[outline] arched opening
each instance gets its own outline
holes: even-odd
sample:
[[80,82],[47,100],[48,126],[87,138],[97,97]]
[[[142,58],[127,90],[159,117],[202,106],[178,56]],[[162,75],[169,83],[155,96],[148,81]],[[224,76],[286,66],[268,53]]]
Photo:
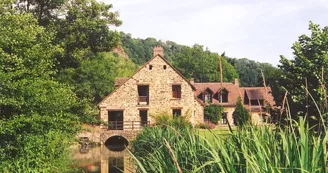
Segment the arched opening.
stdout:
[[127,147],[129,142],[128,141],[127,139],[122,136],[113,136],[109,138],[108,138],[105,143],[105,145],[109,150],[116,151],[122,151]]

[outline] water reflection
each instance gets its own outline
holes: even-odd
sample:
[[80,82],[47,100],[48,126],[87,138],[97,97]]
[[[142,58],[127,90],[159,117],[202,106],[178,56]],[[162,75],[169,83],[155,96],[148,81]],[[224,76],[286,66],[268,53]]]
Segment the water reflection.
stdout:
[[120,172],[128,173],[132,173],[136,172],[135,169],[135,165],[128,151],[127,150],[119,151],[110,151],[107,147],[103,146],[98,147],[90,148],[88,153],[80,153],[78,148],[73,150],[73,158],[75,162],[74,168],[75,167],[80,168],[81,172],[94,173],[122,173]]

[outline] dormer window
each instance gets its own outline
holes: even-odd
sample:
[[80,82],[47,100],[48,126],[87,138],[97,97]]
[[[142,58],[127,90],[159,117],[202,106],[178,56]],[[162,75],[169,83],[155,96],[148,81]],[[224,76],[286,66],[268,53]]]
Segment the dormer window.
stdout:
[[203,101],[207,103],[212,103],[212,97],[213,93],[211,89],[207,88],[203,93]]
[[163,65],[163,69],[166,70],[166,65]]
[[150,65],[149,66],[149,70],[152,70],[152,67],[154,66]]
[[207,92],[205,92],[204,95],[204,102],[211,102],[212,101],[211,96],[211,94]]
[[220,103],[227,103],[228,101],[228,91],[226,89],[222,89],[222,90],[218,92],[218,98],[220,99],[218,99]]

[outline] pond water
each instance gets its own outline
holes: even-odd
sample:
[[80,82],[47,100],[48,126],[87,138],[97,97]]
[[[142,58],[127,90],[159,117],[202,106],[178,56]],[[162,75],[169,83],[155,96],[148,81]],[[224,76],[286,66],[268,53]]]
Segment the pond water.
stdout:
[[122,173],[120,172],[128,173],[132,173],[136,172],[136,168],[134,163],[131,157],[129,152],[126,149],[122,151],[113,151],[109,150],[106,146],[97,146],[99,147],[95,147],[88,149],[90,150],[86,153],[81,153],[79,149],[80,148],[77,148],[73,149],[73,156],[74,163],[73,167],[78,168],[82,171],[80,172],[93,173]]

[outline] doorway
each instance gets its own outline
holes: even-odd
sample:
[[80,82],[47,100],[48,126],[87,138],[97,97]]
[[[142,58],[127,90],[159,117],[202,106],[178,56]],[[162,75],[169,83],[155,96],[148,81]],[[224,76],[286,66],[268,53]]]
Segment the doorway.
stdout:
[[142,128],[143,126],[147,126],[148,122],[148,114],[147,116],[148,112],[147,110],[139,110],[139,112],[141,123]]

